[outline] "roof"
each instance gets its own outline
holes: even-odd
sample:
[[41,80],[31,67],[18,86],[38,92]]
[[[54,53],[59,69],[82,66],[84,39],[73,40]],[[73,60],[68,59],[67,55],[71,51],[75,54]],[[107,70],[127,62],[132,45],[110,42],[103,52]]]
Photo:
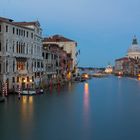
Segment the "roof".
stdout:
[[2,22],[16,26],[30,30],[34,30],[33,29],[26,27],[20,24],[17,24],[17,22],[13,22],[14,20],[6,18],[0,17],[0,22]]
[[15,24],[23,26],[30,26],[28,25],[40,26],[40,25],[39,21],[26,22],[24,21],[22,22],[14,22]]
[[43,42],[76,42],[72,40],[67,38],[60,35],[54,35],[46,38],[44,38]]
[[125,61],[123,60],[128,60],[130,59],[126,57],[123,57],[118,59],[114,60],[116,61],[123,61],[121,60]]
[[12,22],[13,20],[8,18],[0,17],[0,20],[3,21]]

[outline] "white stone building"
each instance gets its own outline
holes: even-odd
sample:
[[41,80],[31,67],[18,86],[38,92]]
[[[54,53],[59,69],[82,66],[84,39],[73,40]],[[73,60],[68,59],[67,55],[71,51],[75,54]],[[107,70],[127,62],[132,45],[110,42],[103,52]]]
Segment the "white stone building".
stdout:
[[138,43],[137,38],[134,36],[132,43],[129,49],[128,48],[127,56],[128,58],[132,58],[136,59],[140,58],[140,47]]
[[41,76],[43,73],[43,60],[41,48],[42,48],[42,31],[40,27],[40,25],[38,21],[30,22],[14,22],[13,20],[4,18],[0,18],[0,79],[1,83],[3,83],[7,82],[8,89],[10,90],[17,89],[19,85],[23,88],[31,87],[34,85],[34,81],[37,76]]

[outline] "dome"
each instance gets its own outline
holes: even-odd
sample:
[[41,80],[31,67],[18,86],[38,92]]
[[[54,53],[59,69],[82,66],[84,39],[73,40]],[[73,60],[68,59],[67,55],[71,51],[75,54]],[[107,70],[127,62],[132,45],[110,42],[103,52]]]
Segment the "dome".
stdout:
[[132,58],[136,58],[139,57],[140,59],[140,48],[138,44],[137,38],[135,36],[134,39],[133,39],[131,47],[128,49],[127,56]]

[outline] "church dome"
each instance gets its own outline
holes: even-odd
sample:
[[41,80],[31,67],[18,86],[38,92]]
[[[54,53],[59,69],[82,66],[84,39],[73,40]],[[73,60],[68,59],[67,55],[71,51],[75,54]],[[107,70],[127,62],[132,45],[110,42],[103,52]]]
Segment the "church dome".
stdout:
[[140,48],[138,44],[137,38],[135,36],[134,39],[133,39],[131,47],[128,49],[127,56],[131,58],[140,58]]

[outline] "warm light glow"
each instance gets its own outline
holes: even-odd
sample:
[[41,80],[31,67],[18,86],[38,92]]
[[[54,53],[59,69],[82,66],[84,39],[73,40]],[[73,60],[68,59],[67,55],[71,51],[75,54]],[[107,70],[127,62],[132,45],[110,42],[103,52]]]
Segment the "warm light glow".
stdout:
[[67,79],[70,79],[71,77],[71,73],[70,71],[67,75]]
[[26,83],[26,80],[24,78],[23,82]]
[[88,94],[89,92],[89,88],[88,83],[85,83],[84,90],[85,94]]
[[26,104],[27,102],[27,97],[25,96],[21,99],[23,99],[23,104]]
[[138,77],[139,82],[140,81],[140,77]]
[[32,79],[30,79],[30,82],[32,82]]
[[84,91],[83,102],[84,104],[83,105],[83,109],[84,113],[83,111],[84,115],[83,113],[84,117],[84,125],[87,127],[89,124],[89,111],[90,107],[89,102],[89,84],[86,82],[84,85]]
[[33,96],[29,96],[29,103],[32,104],[33,102]]
[[89,78],[88,75],[89,74],[85,74],[84,78],[85,76],[85,78]]

